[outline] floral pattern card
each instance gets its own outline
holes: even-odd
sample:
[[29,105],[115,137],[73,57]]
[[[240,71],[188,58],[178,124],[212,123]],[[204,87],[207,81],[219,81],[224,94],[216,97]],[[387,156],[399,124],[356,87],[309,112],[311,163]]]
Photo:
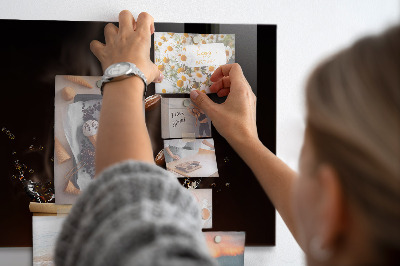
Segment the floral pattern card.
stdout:
[[208,93],[211,83],[210,78],[214,71],[221,65],[235,62],[235,34],[201,34],[183,33],[161,32],[156,32],[154,35],[154,58],[156,64],[165,77],[163,82],[155,84],[156,93],[190,93],[191,90],[196,89]]

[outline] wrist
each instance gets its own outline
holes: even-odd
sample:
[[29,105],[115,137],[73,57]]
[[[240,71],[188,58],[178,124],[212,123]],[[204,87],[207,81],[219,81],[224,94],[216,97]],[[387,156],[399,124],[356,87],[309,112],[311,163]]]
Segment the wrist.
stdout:
[[[146,92],[147,82],[147,77],[137,65],[133,63],[124,61],[124,62],[115,63],[107,67],[107,68],[104,72],[102,79],[97,82],[97,86],[101,88],[101,93],[103,96],[103,92],[104,84],[107,83],[113,82],[113,83],[131,78],[134,76],[140,77],[142,79],[143,83],[144,92]],[[130,83],[128,82],[123,82],[126,83]]]
[[148,82],[152,79],[151,78],[152,68],[149,68],[149,61],[152,65],[152,63],[149,59],[141,58],[138,56],[136,56],[135,59],[127,58],[114,59],[107,63],[102,64],[103,72],[103,73],[111,66],[115,64],[121,63],[125,62],[133,64],[141,71],[146,78]]
[[124,95],[139,95],[143,98],[144,90],[144,83],[142,79],[140,77],[136,76],[132,76],[130,77],[122,80],[114,81],[104,84],[103,91],[104,95],[109,94],[114,94],[116,93]]
[[248,132],[243,132],[240,134],[236,134],[230,138],[228,140],[229,144],[239,153],[240,150],[244,147],[246,148],[252,146],[252,147],[256,146],[263,145],[259,139],[257,134],[252,134]]

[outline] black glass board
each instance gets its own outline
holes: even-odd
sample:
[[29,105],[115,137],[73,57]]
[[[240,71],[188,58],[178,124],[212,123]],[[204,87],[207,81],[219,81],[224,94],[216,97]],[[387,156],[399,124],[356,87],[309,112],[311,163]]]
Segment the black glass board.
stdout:
[[[55,75],[102,75],[100,65],[89,49],[90,40],[96,39],[104,42],[103,30],[106,22],[38,21],[0,20],[3,38],[0,43],[1,59],[2,87],[0,99],[0,210],[2,218],[0,222],[0,247],[32,246],[32,219],[28,207],[30,201],[51,202],[53,171],[54,79]],[[213,188],[213,228],[203,231],[245,231],[247,246],[275,245],[275,210],[251,171],[213,127],[212,134],[215,142],[217,162],[220,177],[202,179],[198,188]],[[195,24],[171,23],[155,23],[156,31],[196,33],[212,33],[235,34],[235,56],[257,97],[257,123],[260,140],[275,154],[276,123],[276,25]],[[155,154],[162,148],[162,144],[159,121],[150,117],[146,118]],[[225,100],[214,95],[209,95],[214,101],[221,102]],[[154,86],[149,86],[148,95],[154,93]]]

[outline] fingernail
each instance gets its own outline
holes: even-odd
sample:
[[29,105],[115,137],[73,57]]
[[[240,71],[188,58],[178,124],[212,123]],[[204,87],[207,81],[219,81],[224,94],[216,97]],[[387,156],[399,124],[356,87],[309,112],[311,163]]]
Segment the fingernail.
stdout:
[[162,74],[161,70],[158,78],[156,78],[155,82],[160,83],[163,81],[164,77],[163,72]]
[[197,90],[192,90],[190,94],[190,97],[194,100],[197,98],[199,94]]

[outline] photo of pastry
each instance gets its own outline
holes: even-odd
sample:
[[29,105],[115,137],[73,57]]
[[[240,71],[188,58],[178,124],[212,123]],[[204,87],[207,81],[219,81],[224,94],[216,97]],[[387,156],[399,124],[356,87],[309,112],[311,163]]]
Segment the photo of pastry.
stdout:
[[218,172],[215,154],[214,140],[211,138],[206,139],[178,139],[164,140],[164,154],[167,170],[172,172],[179,177],[219,177]]
[[211,121],[202,109],[193,104],[190,98],[161,98],[161,113],[162,121],[161,119],[162,139],[175,138],[184,138],[188,136],[193,136],[196,138],[211,137]]
[[[79,101],[73,103],[68,106],[67,115],[64,121],[64,132],[71,149],[74,156],[74,162],[76,166],[76,174],[66,176],[75,186],[78,190],[84,190],[94,177],[95,173],[95,155],[96,141],[98,126],[98,122],[100,115],[101,103],[101,99],[93,99],[95,100]],[[57,202],[57,195],[56,198],[56,203]]]
[[102,77],[95,76],[67,76],[59,75],[55,77],[55,123],[54,127],[55,143],[54,183],[55,191],[55,200],[57,204],[73,204],[78,196],[87,186],[93,178],[95,173],[94,163],[97,133],[102,99],[100,91],[95,85],[96,81]]
[[245,237],[245,232],[203,232],[206,239],[206,242],[212,257],[216,258],[217,262],[219,266],[244,266]]
[[160,71],[164,74],[164,79],[162,83],[155,83],[156,93],[189,93],[193,88],[209,94],[209,88],[211,84],[210,78],[213,72],[221,65],[235,62],[235,34],[201,34],[183,33],[161,32],[154,32],[154,53],[155,63]]

